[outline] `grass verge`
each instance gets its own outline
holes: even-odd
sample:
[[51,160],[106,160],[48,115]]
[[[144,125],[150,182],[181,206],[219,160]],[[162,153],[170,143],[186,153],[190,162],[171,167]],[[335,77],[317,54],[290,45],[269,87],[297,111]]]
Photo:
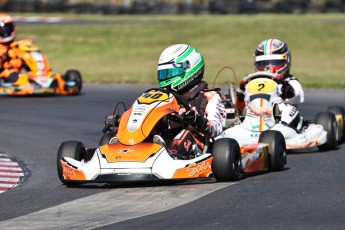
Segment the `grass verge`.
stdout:
[[[225,66],[231,67],[235,70],[238,82],[244,75],[253,71],[253,58],[252,53],[259,42],[268,38],[278,38],[285,41],[289,44],[292,54],[292,71],[306,87],[345,88],[345,50],[343,46],[345,35],[345,14],[322,14],[288,15],[263,14],[253,15],[201,15],[165,16],[161,15],[143,16],[66,15],[58,15],[46,14],[42,16],[56,16],[71,19],[97,21],[97,23],[90,23],[55,25],[39,24],[17,24],[18,39],[30,38],[34,40],[48,57],[54,70],[62,73],[71,68],[79,69],[82,73],[85,82],[107,83],[111,82],[156,83],[156,67],[159,55],[167,46],[177,43],[188,43],[196,47],[203,54],[206,64],[206,80],[212,82],[218,71]],[[233,80],[233,72],[225,70],[220,75],[217,83],[225,83]],[[23,16],[15,13],[14,16]]]

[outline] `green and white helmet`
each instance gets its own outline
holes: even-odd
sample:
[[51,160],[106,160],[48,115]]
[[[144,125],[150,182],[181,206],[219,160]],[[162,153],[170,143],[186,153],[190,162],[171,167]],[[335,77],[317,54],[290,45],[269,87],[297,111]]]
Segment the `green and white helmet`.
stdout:
[[202,80],[205,66],[203,57],[198,50],[193,47],[189,45],[183,44],[177,44],[169,47],[164,50],[160,56],[158,63],[158,70],[157,74],[159,87],[164,88],[168,90],[175,91],[181,93],[189,89],[195,85]]

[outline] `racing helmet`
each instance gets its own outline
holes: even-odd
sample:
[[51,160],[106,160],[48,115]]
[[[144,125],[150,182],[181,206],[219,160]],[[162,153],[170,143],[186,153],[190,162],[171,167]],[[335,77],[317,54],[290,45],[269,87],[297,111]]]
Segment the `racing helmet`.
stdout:
[[254,54],[255,61],[254,64],[257,71],[265,71],[277,74],[277,80],[283,79],[290,74],[291,60],[291,54],[287,44],[277,39],[268,39],[261,42],[257,47]]
[[158,81],[159,87],[166,89],[170,91],[174,91],[180,93],[184,92],[191,88],[198,83],[203,79],[205,65],[204,60],[200,52],[192,46],[184,44],[175,44],[165,49],[160,56],[158,63],[158,67],[157,71]]
[[11,42],[15,39],[16,35],[16,30],[12,17],[7,14],[0,14],[0,43],[7,43]]

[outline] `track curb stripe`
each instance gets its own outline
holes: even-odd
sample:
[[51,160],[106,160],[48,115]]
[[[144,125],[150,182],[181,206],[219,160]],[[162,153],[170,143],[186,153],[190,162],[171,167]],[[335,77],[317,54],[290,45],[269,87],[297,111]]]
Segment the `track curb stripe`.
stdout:
[[21,181],[25,174],[24,170],[22,169],[18,163],[7,157],[7,155],[3,153],[0,153],[0,193],[6,192],[7,191],[12,188],[16,187]]

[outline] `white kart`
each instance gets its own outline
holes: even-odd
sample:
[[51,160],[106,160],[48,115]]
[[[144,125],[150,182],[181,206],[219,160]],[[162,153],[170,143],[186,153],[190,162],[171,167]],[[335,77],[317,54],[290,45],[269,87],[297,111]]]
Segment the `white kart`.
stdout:
[[[329,107],[327,112],[321,112],[317,114],[315,122],[309,121],[307,126],[298,132],[292,128],[280,123],[280,116],[277,105],[283,102],[280,96],[278,84],[273,80],[276,75],[266,72],[256,72],[247,76],[249,80],[245,88],[245,103],[246,101],[245,115],[236,119],[232,119],[233,124],[222,133],[218,138],[231,138],[236,140],[240,146],[245,146],[258,142],[262,133],[267,130],[278,131],[284,136],[286,144],[286,149],[291,150],[295,150],[308,149],[316,147],[322,150],[335,149],[339,143],[344,142],[344,108],[340,106],[333,106]],[[230,96],[230,107],[236,108],[234,96]],[[236,113],[234,109],[227,109],[234,114],[227,116],[234,118]],[[232,91],[231,95],[236,95]]]

